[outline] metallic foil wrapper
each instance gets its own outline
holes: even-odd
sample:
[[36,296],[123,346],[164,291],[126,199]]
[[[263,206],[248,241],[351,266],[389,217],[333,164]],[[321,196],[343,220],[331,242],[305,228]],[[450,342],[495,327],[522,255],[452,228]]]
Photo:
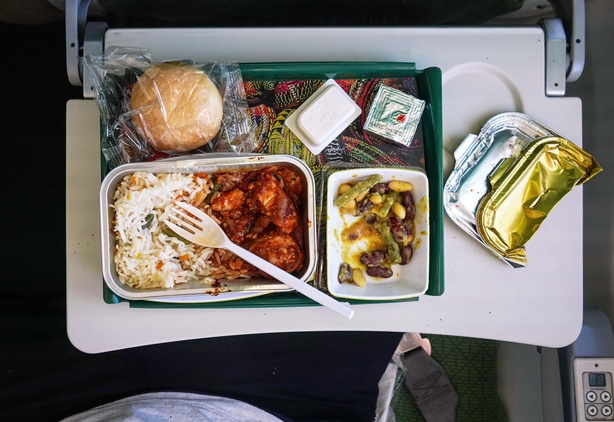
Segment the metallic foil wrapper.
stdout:
[[381,85],[375,96],[364,124],[363,129],[367,134],[396,142],[406,146],[410,145],[420,121],[425,106],[425,102],[410,95],[385,85]]
[[477,211],[477,230],[482,239],[501,256],[509,260],[526,265],[526,254],[524,246],[531,238],[548,215],[572,188],[589,180],[602,170],[594,158],[571,142],[561,137],[546,137],[536,140],[527,145],[519,157],[506,159],[490,174],[489,178],[492,189],[482,200]]
[[563,138],[557,133],[524,113],[508,112],[494,116],[485,123],[478,135],[470,134],[454,152],[455,166],[444,187],[444,207],[449,217],[461,228],[497,256],[513,267],[526,267],[526,256],[524,249],[518,248],[514,254],[501,254],[499,250],[483,239],[477,229],[477,216],[478,208],[486,194],[491,190],[489,178],[494,169],[503,170],[502,162],[507,161],[508,165],[525,153],[525,149],[537,139],[547,137]]
[[[519,156],[525,146],[537,138],[548,136],[560,136],[556,132],[525,114],[513,112],[508,112],[494,116],[485,123],[478,135],[470,134],[454,152],[455,166],[444,187],[444,208],[451,219],[461,228],[484,246],[499,256],[497,252],[484,242],[478,232],[476,225],[476,212],[482,199],[490,189],[488,177],[492,171],[502,160]],[[514,267],[525,266],[524,264],[503,258],[505,262]]]

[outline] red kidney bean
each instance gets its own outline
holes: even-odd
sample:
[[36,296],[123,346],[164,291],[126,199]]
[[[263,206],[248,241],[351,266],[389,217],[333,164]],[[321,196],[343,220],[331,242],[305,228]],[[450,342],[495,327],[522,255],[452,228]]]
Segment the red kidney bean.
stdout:
[[373,224],[376,222],[377,218],[376,214],[372,212],[368,212],[364,217],[365,221],[369,224]]
[[411,192],[401,192],[401,203],[406,209],[406,219],[413,220],[415,219],[416,211],[415,201]]
[[373,266],[377,266],[381,264],[386,260],[387,252],[383,250],[377,250],[370,252],[362,252],[360,259],[361,263],[369,267]]
[[364,214],[372,209],[374,205],[368,198],[364,200],[360,203],[360,204],[357,211],[357,215],[361,215]]
[[387,184],[385,183],[378,183],[371,187],[370,192],[377,193],[381,195],[387,194],[390,190]]
[[352,270],[349,264],[345,263],[343,263],[340,268],[340,270],[338,276],[338,280],[340,284],[352,282]]
[[382,266],[375,266],[373,267],[368,267],[366,271],[369,276],[381,278],[388,278],[392,277],[393,273],[393,272],[390,268]]
[[389,219],[391,232],[394,238],[397,243],[403,243],[407,240],[408,236],[407,230],[405,225],[403,221],[399,218],[395,216],[391,216]]
[[408,236],[412,236],[413,238],[414,232],[414,227],[413,220],[406,218],[403,222]]
[[400,265],[404,265],[408,264],[411,260],[413,255],[413,249],[411,245],[407,245],[401,249],[401,260]]

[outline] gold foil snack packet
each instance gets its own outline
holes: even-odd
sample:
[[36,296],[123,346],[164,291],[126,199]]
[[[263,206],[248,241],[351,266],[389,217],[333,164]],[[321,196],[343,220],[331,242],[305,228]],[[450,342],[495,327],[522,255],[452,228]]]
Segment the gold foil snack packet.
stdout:
[[492,190],[483,197],[476,214],[478,232],[483,241],[502,257],[524,267],[527,261],[524,246],[536,232],[544,220],[556,206],[575,186],[586,182],[599,173],[602,169],[593,157],[571,142],[561,137],[552,136],[537,139],[525,147],[519,157],[505,159],[489,176]]

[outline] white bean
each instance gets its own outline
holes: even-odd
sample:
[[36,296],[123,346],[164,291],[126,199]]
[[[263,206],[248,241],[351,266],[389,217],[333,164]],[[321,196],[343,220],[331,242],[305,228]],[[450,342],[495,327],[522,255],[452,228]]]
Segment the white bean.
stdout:
[[361,270],[359,269],[353,269],[352,272],[352,278],[355,284],[359,286],[359,287],[363,287],[366,286],[366,280]]
[[388,186],[392,191],[399,192],[405,192],[412,191],[414,186],[410,183],[401,181],[396,181],[396,180],[389,183]]

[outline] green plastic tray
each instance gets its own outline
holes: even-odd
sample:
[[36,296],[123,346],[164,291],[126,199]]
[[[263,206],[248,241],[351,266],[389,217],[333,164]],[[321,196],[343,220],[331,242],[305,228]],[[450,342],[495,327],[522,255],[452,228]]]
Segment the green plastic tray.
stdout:
[[[441,69],[433,67],[418,71],[413,63],[387,62],[340,62],[306,63],[261,63],[240,65],[244,81],[270,81],[309,79],[357,79],[374,78],[415,77],[418,84],[421,99],[425,100],[426,104],[422,119],[423,137],[425,160],[425,170],[429,179],[430,213],[430,253],[429,286],[426,295],[437,296],[444,294],[443,196],[443,148],[442,125],[442,94]],[[128,301],[114,294],[103,281],[103,300],[109,304],[129,302],[131,307],[146,308],[242,308],[319,306],[318,304],[294,292],[276,293],[252,298],[233,301],[192,304],[176,303],[162,303],[146,301]],[[350,301],[353,304],[386,303],[391,301]],[[104,158],[101,153],[103,176],[107,173]]]

